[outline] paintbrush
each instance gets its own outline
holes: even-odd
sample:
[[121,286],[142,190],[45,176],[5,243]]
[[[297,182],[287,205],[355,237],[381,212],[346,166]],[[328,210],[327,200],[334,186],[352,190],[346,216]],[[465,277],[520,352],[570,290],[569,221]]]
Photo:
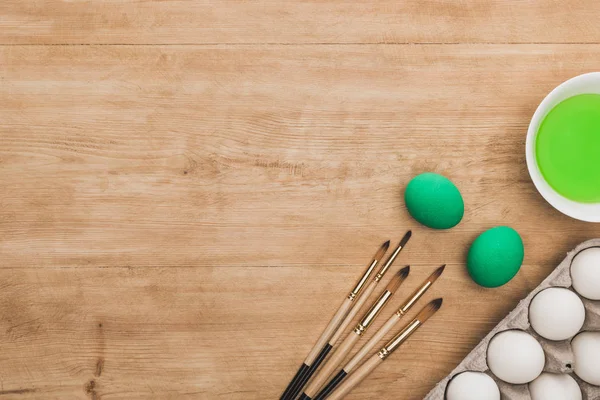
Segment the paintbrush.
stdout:
[[445,268],[445,263],[433,272],[407,299],[399,308],[388,320],[351,359],[329,382],[317,395],[313,400],[324,400],[344,379],[394,327],[411,308],[427,291],[441,275]]
[[397,334],[377,353],[368,359],[337,388],[331,394],[327,399],[330,400],[338,400],[343,398],[378,366],[383,362],[399,347],[421,326],[434,314],[438,311],[442,304],[442,299],[438,298],[426,305],[419,313],[416,318],[407,325]]
[[311,350],[302,365],[281,396],[279,400],[289,400],[295,398],[300,388],[296,388],[310,370],[312,366],[317,365],[324,359],[331,348],[328,342],[335,333],[337,329],[351,309],[356,299],[363,290],[369,278],[377,265],[388,249],[391,241],[386,241],[378,250],[374,256],[361,277],[357,282],[352,290],[343,302],[336,313],[332,318],[320,337]]
[[360,338],[373,322],[408,275],[410,270],[410,266],[406,266],[395,274],[381,294],[375,301],[367,312],[363,316],[353,331],[350,332],[304,391],[298,400],[311,400],[317,393],[320,387],[327,382],[329,375],[333,373],[346,356],[353,348]]
[[412,235],[412,231],[408,231],[403,237],[398,245],[378,272],[370,283],[365,289],[363,294],[356,300],[355,304],[348,313],[343,321],[338,327],[336,331],[330,339],[325,347],[327,350],[325,356],[315,361],[303,377],[299,379],[296,388],[291,392],[292,396],[292,400],[300,393],[305,385],[322,362],[329,351],[335,344],[356,315],[373,292],[378,284],[384,276]]

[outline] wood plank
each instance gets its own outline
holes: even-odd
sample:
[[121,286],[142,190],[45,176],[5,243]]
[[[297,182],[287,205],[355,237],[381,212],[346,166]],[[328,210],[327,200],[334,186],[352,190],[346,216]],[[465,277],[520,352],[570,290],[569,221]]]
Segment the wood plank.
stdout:
[[[0,219],[3,228],[0,240],[0,268],[63,266],[249,266],[362,265],[385,239],[398,240],[409,227],[417,231],[407,251],[408,262],[462,264],[468,244],[483,230],[495,225],[513,225],[526,242],[526,263],[552,266],[576,243],[600,235],[600,226],[569,219],[551,208],[536,192],[525,168],[524,143],[528,120],[544,95],[564,79],[595,68],[600,60],[600,45],[533,45],[373,46],[264,47],[232,46],[197,47],[65,46],[15,46],[0,48]],[[455,181],[465,197],[466,217],[454,230],[439,232],[420,228],[408,215],[401,199],[403,188],[414,174],[426,171],[441,172]]]
[[[0,399],[89,399],[104,400],[127,399],[264,399],[278,396],[360,271],[362,267],[350,268],[307,266],[273,268],[251,267],[212,268],[32,268],[0,270],[2,293],[0,297],[0,339],[2,371]],[[371,398],[418,400],[461,359],[477,342],[545,273],[539,266],[527,265],[513,282],[499,290],[481,290],[467,279],[465,269],[460,265],[450,265],[443,276],[427,296],[427,300],[442,295],[445,299],[444,308],[351,395],[349,399]],[[413,265],[411,274],[384,314],[380,324],[432,270],[433,265]]]
[[303,0],[296,1],[194,0],[80,0],[76,1],[54,0],[3,0],[0,4],[0,44],[207,44],[240,43],[439,43],[473,42],[482,43],[579,42],[594,43],[600,42],[600,28],[596,19],[600,12],[600,3],[594,0],[563,2],[552,0],[523,1],[519,0],[460,1],[454,0],[433,1],[415,0],[402,1],[384,0],[366,2],[331,0],[325,1]]

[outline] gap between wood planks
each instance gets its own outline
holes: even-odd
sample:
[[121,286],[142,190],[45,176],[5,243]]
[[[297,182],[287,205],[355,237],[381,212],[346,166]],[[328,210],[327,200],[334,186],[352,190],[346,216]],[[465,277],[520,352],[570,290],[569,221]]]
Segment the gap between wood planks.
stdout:
[[106,43],[52,43],[48,44],[26,43],[0,43],[0,47],[20,47],[29,46],[33,47],[37,46],[41,47],[50,46],[56,47],[65,46],[98,46],[139,47],[187,47],[192,46],[199,47],[222,46],[242,46],[246,47],[257,46],[294,46],[298,47],[305,46],[367,46],[380,45],[403,46],[424,45],[422,46],[433,45],[496,45],[500,46],[507,45],[595,45],[600,44],[600,42],[588,42],[582,41],[580,42],[344,42],[340,43],[330,42],[311,42],[301,43],[279,42],[249,43],[226,42],[224,43],[215,42],[205,43]]

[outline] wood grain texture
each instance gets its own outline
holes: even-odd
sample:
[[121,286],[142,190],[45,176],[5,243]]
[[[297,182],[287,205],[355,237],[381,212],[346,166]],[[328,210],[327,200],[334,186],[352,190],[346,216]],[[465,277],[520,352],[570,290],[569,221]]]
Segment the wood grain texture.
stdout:
[[302,48],[279,46],[265,48],[229,47],[200,48],[29,46],[0,48],[3,83],[0,87],[0,168],[3,267],[62,266],[268,266],[341,265],[366,263],[384,239],[400,240],[406,229],[419,227],[409,218],[401,200],[402,189],[413,175],[425,171],[438,171],[453,179],[464,194],[467,212],[464,222],[451,231],[441,232],[420,229],[412,240],[407,262],[462,263],[466,247],[481,230],[499,224],[512,225],[522,234],[535,264],[553,262],[577,243],[599,232],[596,225],[574,221],[552,210],[535,191],[526,171],[523,148],[528,121],[540,99],[562,79],[593,68],[598,62],[588,46],[441,46],[365,46]]
[[479,1],[457,0],[379,0],[375,1],[307,0],[288,1],[260,0],[255,1],[235,0],[210,1],[206,0],[37,0],[33,1],[3,0],[0,4],[0,44],[209,44],[240,43],[254,44],[273,43],[451,43],[473,42],[482,43],[597,43],[600,39],[600,27],[596,21],[600,11],[600,3],[594,0],[569,1],[543,0],[530,1],[516,0],[493,0]]
[[[168,399],[183,398],[210,399],[254,399],[275,398],[284,387],[337,307],[337,302],[357,272],[356,268],[308,266],[302,267],[161,268],[93,267],[63,268],[59,267],[0,269],[1,294],[0,299],[0,341],[3,370],[0,398],[61,399]],[[500,291],[508,300],[498,301],[498,291],[484,291],[468,280],[462,265],[451,265],[422,304],[443,293],[446,306],[411,338],[409,342],[356,390],[356,394],[376,393],[379,398],[421,398],[436,380],[441,379],[514,304],[515,300],[525,295],[539,274],[537,269],[528,265],[515,281]],[[371,329],[375,329],[433,269],[427,265],[415,265],[411,274],[384,315]],[[419,311],[417,306],[407,317],[411,318]],[[312,296],[305,296],[307,287]]]
[[[396,265],[413,264],[411,274],[389,307],[394,307],[442,262],[450,265],[423,302],[443,295],[444,308],[347,398],[420,399],[453,368],[490,329],[554,268],[568,250],[585,239],[600,236],[600,227],[563,217],[543,201],[531,184],[524,164],[524,139],[529,118],[544,95],[564,79],[598,68],[600,45],[459,45],[177,46],[0,46],[0,317],[1,399],[264,399],[278,396],[378,246],[388,238],[396,242],[409,227],[415,233]],[[498,224],[512,225],[522,234],[526,247],[525,264],[516,278],[502,289],[483,290],[469,280],[463,264],[469,243],[483,230]],[[424,229],[409,218],[401,201],[402,189],[413,175],[425,171],[441,172],[456,181],[466,200],[466,218],[453,230],[441,232]]]

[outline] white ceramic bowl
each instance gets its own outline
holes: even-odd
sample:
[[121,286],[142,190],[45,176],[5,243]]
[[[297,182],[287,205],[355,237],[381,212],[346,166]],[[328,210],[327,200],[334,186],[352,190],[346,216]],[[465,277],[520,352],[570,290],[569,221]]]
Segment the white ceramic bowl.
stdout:
[[577,76],[566,81],[561,84],[549,93],[540,104],[536,110],[529,125],[526,142],[526,160],[530,176],[537,189],[547,202],[564,214],[577,219],[590,222],[600,222],[600,203],[581,203],[570,200],[557,193],[544,179],[537,165],[535,154],[535,146],[538,129],[542,121],[550,110],[565,99],[581,94],[600,94],[600,72],[594,72]]

